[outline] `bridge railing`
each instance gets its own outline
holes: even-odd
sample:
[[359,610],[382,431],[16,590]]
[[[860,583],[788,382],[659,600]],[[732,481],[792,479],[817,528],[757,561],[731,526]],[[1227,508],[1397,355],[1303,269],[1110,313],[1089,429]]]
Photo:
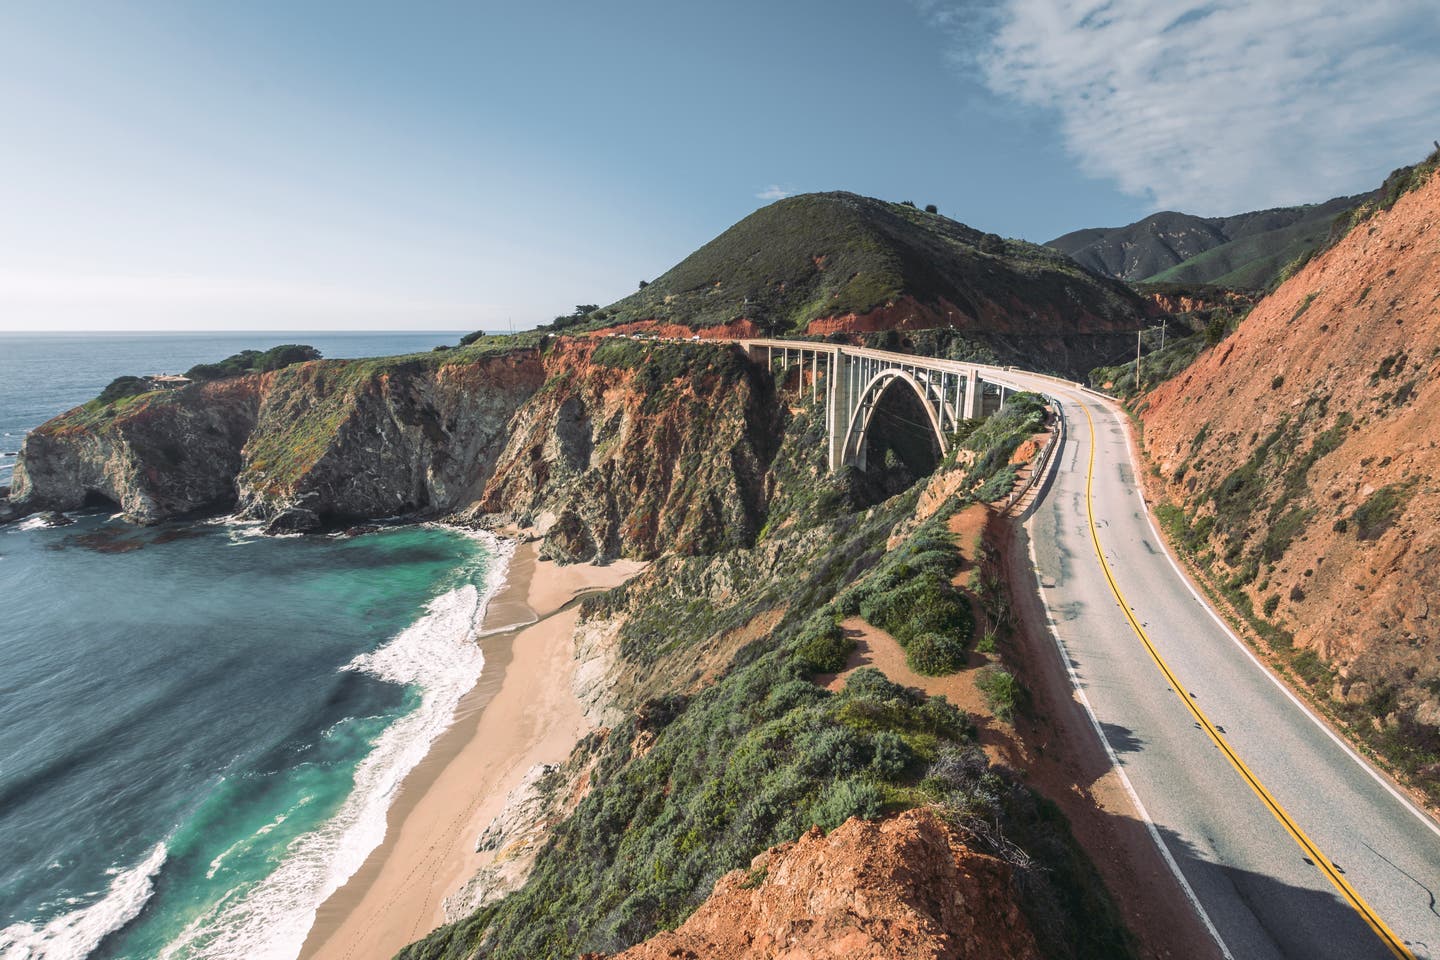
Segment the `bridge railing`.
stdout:
[[1054,398],[1050,398],[1050,408],[1055,425],[1042,449],[1034,462],[1035,464],[1026,480],[1010,494],[1001,509],[1001,514],[1009,514],[1025,495],[1048,475],[1053,455],[1063,442],[1065,434],[1065,422],[1059,402]]

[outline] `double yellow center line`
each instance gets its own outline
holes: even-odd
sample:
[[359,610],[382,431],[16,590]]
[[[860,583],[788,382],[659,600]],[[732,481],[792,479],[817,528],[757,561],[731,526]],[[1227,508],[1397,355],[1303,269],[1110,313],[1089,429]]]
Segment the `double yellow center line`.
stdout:
[[1306,856],[1335,887],[1396,958],[1416,960],[1404,943],[1381,919],[1330,860],[1306,834],[1240,758],[1217,728],[1191,698],[1154,645],[1120,590],[1101,546],[1094,514],[1093,488],[1097,440],[1094,420],[1083,398],[1079,404],[1089,424],[1090,446],[1086,485],[1086,510],[1092,542],[1109,586],[1130,625],[1178,697],[1201,727],[1263,803],[1301,848]]

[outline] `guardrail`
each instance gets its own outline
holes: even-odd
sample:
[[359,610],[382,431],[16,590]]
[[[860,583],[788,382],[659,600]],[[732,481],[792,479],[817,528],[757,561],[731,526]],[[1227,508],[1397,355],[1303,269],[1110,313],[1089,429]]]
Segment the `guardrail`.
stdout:
[[1001,515],[1007,515],[1031,489],[1049,473],[1052,459],[1055,452],[1063,442],[1065,433],[1065,423],[1062,410],[1058,401],[1052,397],[1048,402],[1055,421],[1055,426],[1041,451],[1035,466],[1020,487],[1012,492],[1001,509]]

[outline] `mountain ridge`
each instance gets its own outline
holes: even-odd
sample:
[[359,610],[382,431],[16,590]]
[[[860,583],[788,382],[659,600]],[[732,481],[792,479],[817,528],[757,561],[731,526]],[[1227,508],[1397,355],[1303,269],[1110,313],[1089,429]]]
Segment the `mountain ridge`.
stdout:
[[1202,217],[1177,211],[1161,211],[1124,226],[1075,230],[1046,242],[1045,246],[1061,251],[1095,273],[1131,282],[1170,282],[1203,283],[1246,290],[1265,289],[1286,265],[1327,241],[1336,218],[1376,197],[1375,192],[1333,198],[1322,203],[1272,208],[1219,217]]

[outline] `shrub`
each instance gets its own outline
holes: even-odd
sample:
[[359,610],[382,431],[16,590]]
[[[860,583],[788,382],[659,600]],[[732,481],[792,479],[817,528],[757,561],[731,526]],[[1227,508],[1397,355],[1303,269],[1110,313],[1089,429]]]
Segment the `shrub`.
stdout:
[[1304,649],[1297,652],[1292,659],[1292,666],[1304,682],[1313,686],[1323,681],[1330,679],[1330,672],[1328,668],[1316,653],[1310,649]]
[[812,625],[810,623],[797,641],[796,655],[804,668],[813,673],[836,673],[843,669],[855,645],[855,641],[845,635],[843,628],[831,617],[824,617]]
[[1391,526],[1404,498],[1405,488],[1401,485],[1391,484],[1376,491],[1351,515],[1357,526],[1357,535],[1359,539],[1368,541],[1377,539]]
[[883,672],[873,667],[866,666],[858,669],[849,675],[843,691],[847,697],[872,700],[878,702],[908,698],[906,689],[888,679]]
[[1273,594],[1264,601],[1261,609],[1266,617],[1273,616],[1278,608],[1280,598],[1278,594]]
[[[281,369],[292,364],[321,359],[323,354],[312,346],[299,344],[282,344],[265,351],[244,350],[217,363],[204,363],[193,366],[185,375],[195,381],[210,380],[256,372],[266,372]],[[473,342],[462,338],[462,343]]]
[[1292,323],[1299,319],[1309,308],[1317,296],[1317,292],[1310,292],[1302,301],[1292,316],[1290,322]]
[[906,657],[907,664],[918,673],[928,676],[939,676],[957,672],[964,664],[966,652],[965,643],[959,638],[948,634],[931,632],[922,634],[912,639],[907,648]]
[[839,826],[853,816],[872,820],[883,811],[883,795],[877,786],[865,780],[848,779],[836,782],[811,810],[811,821],[828,832]]
[[1011,722],[1023,696],[1023,690],[1018,681],[1013,675],[1004,669],[992,666],[982,669],[976,677],[976,685],[985,697],[987,706],[997,718],[1007,722]]
[[888,780],[893,780],[901,778],[914,759],[914,753],[898,734],[889,730],[881,730],[872,737],[872,757],[869,768],[877,775]]
[[925,212],[932,214],[938,214],[938,207],[934,204],[927,204],[925,207]]
[[1227,331],[1227,317],[1218,314],[1207,323],[1204,332],[1205,343],[1210,346],[1215,346],[1224,339]]
[[150,383],[143,378],[132,376],[122,376],[114,379],[101,392],[98,397],[98,401],[102,404],[109,404],[126,397],[142,394],[151,391]]
[[806,773],[815,776],[841,776],[852,773],[861,768],[867,761],[864,741],[860,734],[847,727],[841,726],[827,728],[801,742],[802,767]]

